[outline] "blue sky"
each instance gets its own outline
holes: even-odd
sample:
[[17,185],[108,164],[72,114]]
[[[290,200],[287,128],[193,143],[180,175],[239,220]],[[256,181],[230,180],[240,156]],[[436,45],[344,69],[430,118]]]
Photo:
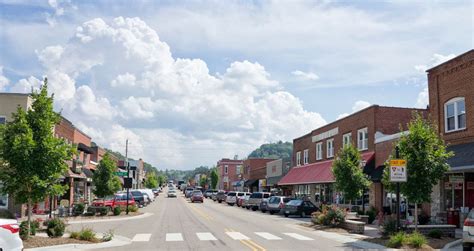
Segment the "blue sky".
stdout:
[[424,107],[427,103],[426,76],[424,70],[473,48],[473,1],[72,1],[5,1],[0,1],[0,91],[23,92],[38,86],[41,78],[47,75],[51,83],[50,89],[56,96],[56,107],[101,145],[121,151],[126,137],[132,141],[131,156],[141,157],[161,168],[186,169],[201,165],[211,165],[223,157],[244,156],[264,142],[293,139],[317,127],[372,104],[408,107]]

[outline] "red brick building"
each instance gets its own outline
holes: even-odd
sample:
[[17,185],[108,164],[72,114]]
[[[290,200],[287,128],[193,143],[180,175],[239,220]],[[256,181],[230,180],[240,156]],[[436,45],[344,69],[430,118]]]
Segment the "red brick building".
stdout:
[[[334,158],[342,147],[347,144],[351,144],[359,149],[364,165],[364,172],[370,176],[373,182],[371,189],[367,193],[364,200],[380,210],[384,200],[384,193],[380,182],[383,170],[383,164],[390,154],[388,150],[377,154],[375,140],[400,132],[400,126],[405,129],[407,123],[411,120],[413,112],[420,112],[425,115],[427,110],[421,109],[386,107],[374,105],[319,128],[307,134],[293,140],[293,159],[294,167],[280,180],[279,185],[292,191],[293,196],[302,197],[308,197],[317,204],[324,203],[345,204],[343,196],[334,189],[334,179],[331,169]],[[352,203],[362,205],[362,200]]]
[[224,158],[217,162],[217,167],[219,178],[218,188],[224,190],[228,191],[233,190],[237,190],[242,187],[243,177],[243,167],[242,169],[243,161],[241,160],[235,160]]
[[276,160],[275,159],[265,158],[250,158],[243,161],[243,165],[244,169],[243,178],[245,181],[244,186],[244,190],[253,192],[258,191],[262,191],[264,186],[266,188],[266,163]]
[[430,117],[437,126],[440,135],[448,146],[448,150],[455,154],[448,162],[450,165],[450,169],[445,178],[441,181],[439,185],[433,189],[431,211],[431,216],[440,216],[441,220],[449,209],[456,209],[467,212],[474,207],[474,49],[470,51],[428,70],[429,106]]

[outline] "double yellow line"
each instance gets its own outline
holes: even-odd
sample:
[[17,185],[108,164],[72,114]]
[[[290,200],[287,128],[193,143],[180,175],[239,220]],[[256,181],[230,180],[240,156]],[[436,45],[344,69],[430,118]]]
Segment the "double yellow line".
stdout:
[[[191,204],[189,204],[189,207],[203,218],[207,220],[211,221],[214,219],[211,216],[205,213],[201,210],[200,210],[193,205]],[[182,199],[186,202],[188,202],[184,199]],[[189,203],[185,203],[187,204]]]
[[[253,251],[265,251],[267,250],[263,247],[259,245],[253,241],[248,239],[249,240],[239,240],[241,243],[248,247]],[[236,232],[235,230],[228,228],[230,229],[225,228],[225,231],[230,232]]]

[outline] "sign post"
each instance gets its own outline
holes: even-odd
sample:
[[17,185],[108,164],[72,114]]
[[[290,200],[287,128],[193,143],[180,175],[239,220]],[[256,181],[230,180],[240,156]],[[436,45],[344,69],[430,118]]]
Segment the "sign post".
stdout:
[[390,181],[392,182],[396,182],[396,186],[397,210],[396,209],[397,215],[397,230],[401,229],[400,228],[400,182],[406,182],[407,180],[406,160],[400,159],[398,146],[397,145],[395,149],[396,153],[395,155],[396,159],[394,159],[390,160]]

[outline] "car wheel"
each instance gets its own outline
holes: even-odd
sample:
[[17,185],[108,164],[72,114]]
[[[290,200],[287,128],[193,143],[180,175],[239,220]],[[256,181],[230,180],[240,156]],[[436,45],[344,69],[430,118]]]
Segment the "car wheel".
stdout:
[[467,244],[463,244],[463,251],[471,251],[472,250],[471,245]]
[[262,209],[261,211],[262,213],[266,213],[266,210]]
[[252,207],[252,211],[256,211],[258,209],[256,207]]
[[219,200],[218,203],[219,203],[223,202]]
[[273,215],[274,215],[274,212],[273,211],[269,211],[270,214]]
[[285,213],[284,216],[286,217],[290,217],[288,216],[290,215]]

